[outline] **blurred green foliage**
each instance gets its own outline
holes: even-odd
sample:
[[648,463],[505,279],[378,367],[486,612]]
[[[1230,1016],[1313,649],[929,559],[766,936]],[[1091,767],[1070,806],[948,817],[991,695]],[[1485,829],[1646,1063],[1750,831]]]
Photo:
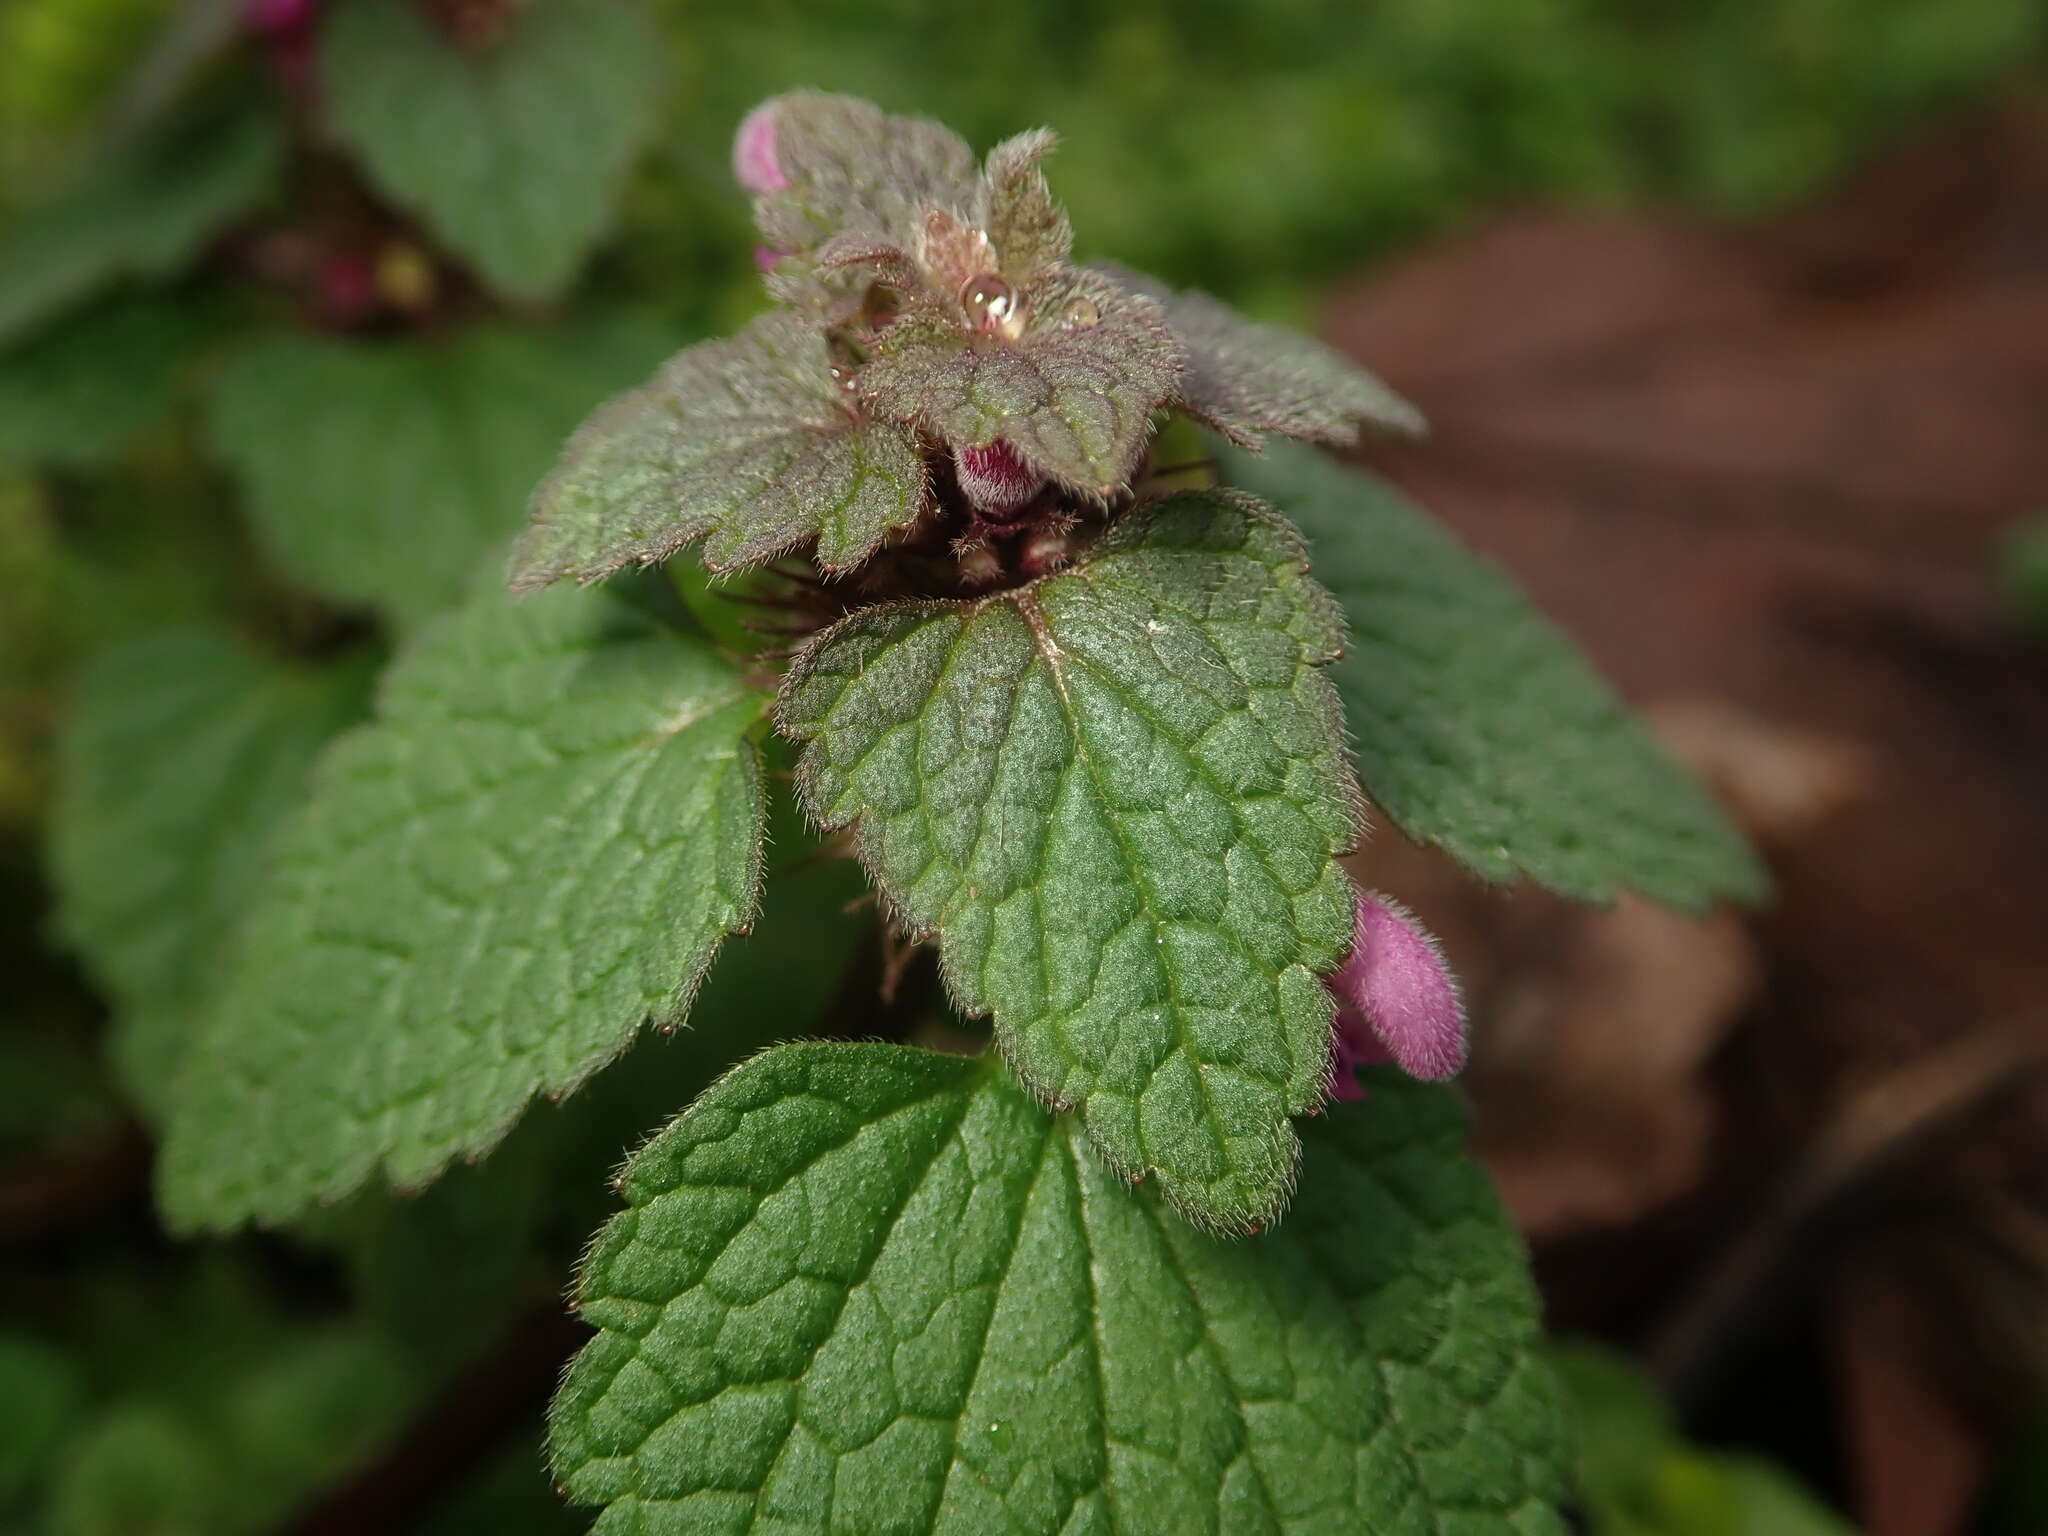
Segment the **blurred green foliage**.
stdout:
[[[95,656],[176,662],[169,629],[198,622],[295,666],[361,653],[410,626],[455,589],[471,557],[517,525],[524,488],[580,413],[687,336],[724,330],[760,305],[747,208],[727,169],[731,129],[757,98],[803,84],[946,120],[981,144],[1042,121],[1066,136],[1051,172],[1084,246],[1288,319],[1307,316],[1318,285],[1407,243],[1518,199],[1614,206],[1668,199],[1721,215],[1754,215],[1811,194],[1920,115],[2039,76],[2048,12],[2027,0],[1144,0],[953,7],[895,0],[649,5],[626,39],[660,38],[628,71],[567,40],[535,55],[520,12],[492,0],[420,0],[485,32],[439,39],[397,0],[266,5],[220,0],[10,0],[0,8],[0,932],[10,1005],[0,1020],[0,1177],[28,1189],[129,1133],[82,979],[39,933],[68,932],[93,975],[130,978],[116,925],[56,917],[34,870],[73,678]],[[0,1271],[0,1532],[237,1532],[274,1522],[390,1438],[406,1412],[525,1308],[553,1297],[605,1200],[604,1170],[726,1062],[655,1041],[560,1113],[535,1116],[482,1168],[458,1171],[422,1200],[367,1195],[292,1236],[172,1251],[116,1168]],[[1773,1474],[1686,1451],[1613,1368],[1577,1374],[1593,1411],[1585,1482],[1609,1533],[1764,1530],[1682,1510],[1755,1508]],[[838,867],[720,966],[698,1010],[725,1047],[805,1032],[831,998],[848,946],[817,937],[847,898]],[[128,772],[218,760],[172,735],[104,754],[65,783],[75,825],[154,827],[180,805],[219,806],[219,791],[141,805]],[[438,1530],[570,1529],[523,1446],[457,1496]],[[80,865],[91,913],[196,911],[223,932],[235,914],[161,895],[161,867],[122,856],[120,840]],[[118,1043],[147,1002],[112,987]],[[180,682],[134,663],[129,683],[173,698]],[[728,624],[732,611],[689,590],[690,607]],[[788,827],[777,858],[802,859],[806,842]],[[547,175],[517,170],[567,144]],[[607,82],[622,98],[577,115]],[[334,57],[347,62],[336,128]]]
[[1554,1345],[1549,1356],[1577,1412],[1579,1443],[1578,1492],[1591,1536],[1851,1536],[1851,1529],[1780,1469],[1758,1458],[1708,1450],[1682,1438],[1671,1410],[1644,1372],[1629,1357],[1601,1345]]

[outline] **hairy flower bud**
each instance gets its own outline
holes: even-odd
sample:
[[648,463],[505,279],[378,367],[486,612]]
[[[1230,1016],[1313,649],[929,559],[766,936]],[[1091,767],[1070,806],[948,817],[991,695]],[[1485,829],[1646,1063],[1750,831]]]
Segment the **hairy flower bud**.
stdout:
[[1353,950],[1342,967],[1326,980],[1339,1005],[1334,1043],[1337,1071],[1332,1093],[1341,1100],[1363,1096],[1352,1073],[1356,1066],[1391,1061],[1413,1077],[1434,1080],[1452,1077],[1464,1064],[1466,1048],[1464,1011],[1457,984],[1436,941],[1409,912],[1386,896],[1361,891],[1356,896]]
[[757,107],[744,118],[735,136],[733,148],[733,173],[740,186],[756,196],[787,190],[791,184],[777,159],[776,102],[770,101]]
[[1013,516],[1036,497],[1046,484],[1045,478],[1028,467],[1009,444],[999,438],[984,446],[958,448],[955,457],[957,478],[963,494],[981,516],[999,522]]

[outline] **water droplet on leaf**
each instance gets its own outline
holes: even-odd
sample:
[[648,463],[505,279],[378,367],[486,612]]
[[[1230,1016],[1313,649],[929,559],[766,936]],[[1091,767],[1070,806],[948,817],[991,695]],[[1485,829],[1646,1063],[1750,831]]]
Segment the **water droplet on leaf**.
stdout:
[[1101,317],[1100,306],[1094,299],[1083,296],[1070,301],[1064,312],[1063,325],[1070,329],[1082,329],[1091,328],[1098,324]]
[[1006,280],[994,274],[983,273],[970,278],[961,289],[961,302],[970,324],[977,330],[1002,334],[1014,340],[1021,330],[1021,318],[1016,292]]

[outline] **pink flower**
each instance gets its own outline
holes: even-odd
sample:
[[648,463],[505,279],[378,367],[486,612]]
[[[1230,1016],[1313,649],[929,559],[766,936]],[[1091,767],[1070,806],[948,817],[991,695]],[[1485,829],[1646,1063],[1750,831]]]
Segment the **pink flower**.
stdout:
[[1030,469],[1007,442],[998,439],[984,446],[959,447],[955,454],[957,477],[962,492],[979,514],[992,521],[1003,522],[1034,499],[1046,483],[1045,477]]
[[1333,1095],[1342,1101],[1364,1097],[1354,1075],[1355,1067],[1391,1061],[1412,1076],[1430,1081],[1451,1077],[1464,1065],[1466,1049],[1464,1012],[1457,985],[1438,944],[1410,913],[1386,896],[1360,891],[1356,896],[1353,950],[1341,968],[1325,980],[1339,1003],[1333,1045],[1336,1067]]
[[740,186],[756,196],[787,190],[792,184],[777,160],[776,103],[772,100],[756,107],[744,118],[736,134],[733,149],[733,173]]

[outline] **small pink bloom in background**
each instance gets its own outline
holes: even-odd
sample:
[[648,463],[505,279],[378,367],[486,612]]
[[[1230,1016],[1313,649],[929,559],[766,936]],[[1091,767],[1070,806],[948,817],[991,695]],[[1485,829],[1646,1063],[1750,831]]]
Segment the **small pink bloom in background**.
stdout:
[[260,35],[274,36],[306,30],[311,26],[319,6],[319,0],[248,0],[244,14],[249,28]]
[[1339,1005],[1333,1046],[1336,1062],[1333,1096],[1349,1101],[1364,1097],[1353,1075],[1357,1066],[1391,1061],[1413,1077],[1435,1080],[1452,1077],[1465,1063],[1465,1017],[1457,984],[1436,941],[1409,912],[1387,897],[1362,891],[1356,896],[1353,950],[1342,967],[1326,980]]
[[984,517],[1000,522],[1018,511],[1036,497],[1045,484],[1045,478],[1029,468],[1006,441],[998,439],[984,446],[959,448],[954,456],[960,489],[973,507]]
[[360,323],[379,308],[381,303],[375,267],[365,255],[353,252],[339,252],[322,257],[317,271],[316,286],[317,301],[321,316],[327,323],[344,327]]
[[775,114],[776,104],[771,101],[753,109],[742,122],[736,134],[733,149],[733,170],[736,181],[751,194],[760,195],[786,190],[791,184],[778,162],[776,151],[777,129]]

